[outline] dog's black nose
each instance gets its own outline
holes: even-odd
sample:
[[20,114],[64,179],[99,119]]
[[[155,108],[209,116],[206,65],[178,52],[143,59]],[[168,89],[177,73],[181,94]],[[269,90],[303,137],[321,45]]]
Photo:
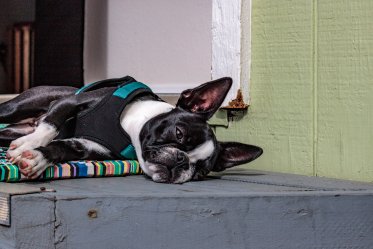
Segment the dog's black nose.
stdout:
[[159,154],[157,152],[153,150],[153,152],[152,150],[149,154],[151,159],[153,159],[157,158],[157,154]]
[[176,159],[177,164],[181,164],[187,161],[188,161],[187,155],[183,152],[177,152]]

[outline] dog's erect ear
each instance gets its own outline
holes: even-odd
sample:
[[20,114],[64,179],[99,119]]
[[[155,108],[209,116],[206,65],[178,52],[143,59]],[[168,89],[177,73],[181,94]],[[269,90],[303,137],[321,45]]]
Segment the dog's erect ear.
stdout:
[[232,84],[232,79],[227,77],[218,79],[201,85],[193,89],[189,89],[182,92],[176,106],[177,106],[187,111],[200,114],[207,119],[211,118],[211,117],[217,110],[220,106],[224,100]]
[[244,144],[236,142],[219,142],[221,150],[214,167],[211,171],[222,171],[228,168],[242,164],[247,163],[254,160],[260,156],[264,152],[261,148],[256,146]]

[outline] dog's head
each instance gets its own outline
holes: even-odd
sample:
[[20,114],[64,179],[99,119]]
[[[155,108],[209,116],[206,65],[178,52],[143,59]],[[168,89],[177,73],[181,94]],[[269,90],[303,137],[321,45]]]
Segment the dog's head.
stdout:
[[177,103],[176,108],[169,112],[157,116],[146,122],[140,133],[140,140],[144,165],[147,173],[155,182],[176,183],[182,183],[194,179],[200,179],[207,175],[210,171],[221,171],[237,165],[249,162],[259,157],[262,153],[262,149],[256,146],[233,142],[218,142],[212,130],[206,122],[215,113],[222,103],[232,84],[231,78],[223,78],[210,82],[206,83],[194,89],[185,90],[181,95]]

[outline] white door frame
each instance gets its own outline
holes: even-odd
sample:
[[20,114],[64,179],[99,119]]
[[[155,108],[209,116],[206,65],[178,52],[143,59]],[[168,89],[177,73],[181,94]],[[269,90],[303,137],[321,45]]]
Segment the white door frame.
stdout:
[[[212,68],[211,75],[212,79],[228,76],[233,79],[233,85],[223,105],[227,105],[229,101],[236,98],[237,90],[241,88],[246,104],[249,100],[249,90],[248,86],[250,74],[250,28],[242,27],[242,19],[248,15],[250,19],[251,5],[251,0],[212,0]],[[245,12],[245,16],[242,15],[242,8],[249,8],[249,13]],[[245,42],[245,46],[241,46],[242,42]],[[245,32],[249,32],[249,34],[244,35]],[[244,2],[245,6],[241,6]]]

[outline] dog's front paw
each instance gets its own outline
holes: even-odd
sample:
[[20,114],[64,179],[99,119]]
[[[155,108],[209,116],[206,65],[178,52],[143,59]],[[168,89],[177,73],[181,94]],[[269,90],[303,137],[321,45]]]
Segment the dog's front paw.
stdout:
[[53,126],[48,124],[42,123],[37,128],[34,133],[21,137],[13,141],[10,145],[7,155],[8,160],[12,163],[19,163],[22,157],[22,153],[27,151],[32,150],[41,146],[45,146],[53,140],[57,135],[57,130]]
[[41,152],[37,150],[27,150],[22,153],[22,154],[18,164],[20,171],[23,175],[30,179],[34,179],[40,176],[45,170],[48,166],[49,164],[47,160]]
[[7,159],[12,163],[17,163],[21,160],[23,152],[25,152],[29,150],[31,150],[39,146],[38,143],[33,143],[33,141],[28,139],[27,140],[27,136],[23,137],[22,137],[15,140],[11,143],[8,151],[6,157],[7,155]]

